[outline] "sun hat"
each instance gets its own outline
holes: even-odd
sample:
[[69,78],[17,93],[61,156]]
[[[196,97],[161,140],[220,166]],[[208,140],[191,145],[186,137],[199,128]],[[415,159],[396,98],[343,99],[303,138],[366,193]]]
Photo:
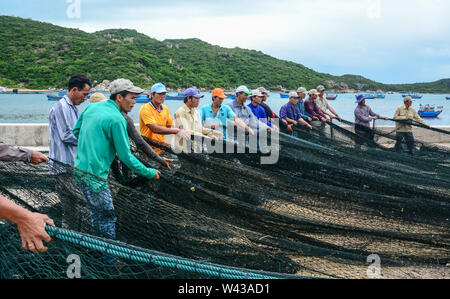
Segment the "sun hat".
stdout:
[[318,95],[319,95],[319,93],[316,89],[312,89],[307,93],[310,95],[315,95],[313,94]]
[[227,97],[224,92],[224,90],[220,88],[217,88],[212,91],[212,97],[215,98],[213,97],[218,97],[223,99],[227,98]]
[[308,94],[308,91],[305,89],[307,88],[301,87],[297,89],[297,93],[301,93]]
[[144,91],[145,90],[135,86],[134,85],[130,80],[121,78],[114,81],[110,84],[109,89],[111,95],[117,94],[123,91],[126,91],[131,93],[140,94],[144,92]]
[[290,91],[289,96],[289,98],[299,98],[298,93],[295,91]]
[[236,90],[236,94],[242,92],[246,93],[246,94],[250,95],[252,94],[250,90],[245,86],[244,85],[239,87]]
[[188,88],[184,93],[184,98],[190,97],[194,97],[199,99],[204,97],[204,95],[200,94],[200,93],[197,88]]
[[258,89],[262,94],[267,93],[265,94],[269,94],[269,91],[267,90],[263,87],[259,87]]
[[258,97],[263,97],[263,93],[258,89],[254,90],[252,90],[251,93],[251,97],[260,96]]
[[151,93],[162,93],[166,92],[167,94],[166,86],[161,83],[157,83],[153,85],[151,89]]
[[413,100],[410,96],[406,96],[405,98],[404,96],[404,102],[413,102]]
[[365,96],[361,94],[362,95],[358,95],[357,98],[356,104],[357,102],[358,104],[362,102],[362,101],[367,99],[366,98]]
[[319,93],[326,90],[326,89],[323,85],[319,85],[316,89]]
[[100,102],[107,101],[107,99],[103,93],[102,93],[96,92],[98,93],[95,93],[91,95],[89,101],[90,99],[90,103],[95,103]]

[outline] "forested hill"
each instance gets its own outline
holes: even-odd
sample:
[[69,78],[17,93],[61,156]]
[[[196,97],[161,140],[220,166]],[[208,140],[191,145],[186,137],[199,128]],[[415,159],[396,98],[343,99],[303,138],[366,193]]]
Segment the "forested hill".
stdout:
[[236,48],[232,49],[211,45],[197,39],[173,40],[158,41],[136,31],[124,29],[99,31],[91,34],[75,29],[66,28],[32,20],[0,15],[0,85],[10,87],[22,87],[39,89],[53,87],[65,87],[70,74],[82,72],[87,74],[98,83],[122,77],[128,78],[140,86],[147,88],[157,82],[162,82],[173,88],[184,88],[190,86],[209,89],[216,87],[231,89],[244,83],[251,88],[262,86],[273,90],[282,88],[293,89],[302,85],[309,89],[321,84],[338,91],[348,89],[362,90],[405,91],[450,93],[450,78],[430,83],[398,85],[389,85],[378,83],[362,77],[353,75],[335,76],[317,72],[300,64],[277,59],[258,51]]

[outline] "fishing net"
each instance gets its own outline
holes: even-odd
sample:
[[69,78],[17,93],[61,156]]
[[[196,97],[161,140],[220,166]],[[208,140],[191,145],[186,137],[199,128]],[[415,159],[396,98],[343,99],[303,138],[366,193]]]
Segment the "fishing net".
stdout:
[[[246,147],[243,154],[238,154],[236,144],[223,144],[234,153],[177,154],[165,146],[166,156],[174,159],[171,170],[163,169],[160,181],[149,181],[134,174],[119,163],[114,165],[108,182],[78,170],[57,176],[49,174],[47,166],[32,166],[21,163],[0,163],[1,193],[28,209],[49,215],[60,229],[51,232],[54,239],[47,253],[35,255],[20,249],[20,239],[14,226],[7,224],[0,225],[0,263],[1,275],[7,278],[67,278],[67,256],[75,254],[81,257],[83,278],[239,278],[248,277],[307,278],[367,278],[374,255],[379,258],[382,278],[449,278],[450,246],[450,178],[449,153],[445,146],[435,145],[416,139],[414,156],[393,150],[385,140],[395,140],[395,132],[386,131],[381,124],[372,128],[374,139],[368,139],[355,134],[351,122],[327,125],[324,130],[296,128],[293,136],[282,133],[268,137],[278,155],[277,164],[260,163],[268,155],[257,148]],[[82,192],[83,183],[100,190],[108,186],[114,203],[115,239],[101,237],[91,221],[92,205],[87,204]],[[161,168],[138,150],[134,155],[149,167]],[[105,256],[119,257],[121,263],[112,265],[104,262]],[[53,167],[68,169],[54,161]],[[432,131],[447,138],[449,133]]]

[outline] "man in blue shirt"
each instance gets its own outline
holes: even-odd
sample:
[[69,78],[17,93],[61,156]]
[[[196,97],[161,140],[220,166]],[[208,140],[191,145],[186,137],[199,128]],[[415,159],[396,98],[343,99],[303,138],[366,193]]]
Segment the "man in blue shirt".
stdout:
[[[76,74],[69,79],[69,92],[58,102],[51,109],[49,117],[49,129],[50,139],[49,158],[70,166],[73,166],[77,151],[78,142],[77,138],[73,135],[72,131],[79,117],[79,112],[77,107],[85,101],[90,92],[92,85],[89,79],[84,74]],[[50,161],[49,166],[50,173],[55,174],[70,172],[70,169],[63,169],[65,168]]]
[[250,127],[249,127],[241,120],[237,117],[231,108],[227,105],[223,105],[223,101],[227,97],[222,89],[217,88],[212,91],[212,104],[203,106],[201,109],[201,119],[204,126],[212,129],[221,131],[224,135],[223,139],[226,140],[227,138],[227,127],[229,121],[234,121],[238,127],[244,129],[248,128],[250,134],[254,134]]
[[268,120],[267,116],[263,107],[260,105],[262,101],[263,95],[261,91],[257,89],[258,90],[253,90],[250,99],[251,99],[251,103],[247,105],[252,111],[253,113],[260,122],[264,124],[270,128],[272,127],[272,125]]
[[68,229],[80,229],[74,225],[80,224],[79,215],[80,206],[77,203],[77,199],[70,196],[71,192],[67,188],[67,180],[69,179],[77,152],[78,140],[72,132],[79,117],[79,112],[77,107],[85,101],[90,92],[92,84],[90,80],[83,74],[76,74],[70,78],[68,86],[68,93],[58,102],[52,108],[49,115],[49,131],[50,137],[49,160],[49,170],[50,174],[54,175],[56,190],[62,206],[62,227]]
[[280,118],[285,120],[290,124],[296,126],[300,123],[302,124],[310,129],[312,129],[312,127],[308,122],[303,119],[298,109],[297,105],[299,98],[298,94],[294,91],[291,91],[289,95],[289,102],[283,106],[280,110]]
[[300,87],[297,91],[297,93],[299,97],[298,101],[296,105],[300,113],[301,118],[310,123],[313,119],[313,116],[306,111],[304,103],[304,99],[305,99],[308,93],[308,92],[304,87]]

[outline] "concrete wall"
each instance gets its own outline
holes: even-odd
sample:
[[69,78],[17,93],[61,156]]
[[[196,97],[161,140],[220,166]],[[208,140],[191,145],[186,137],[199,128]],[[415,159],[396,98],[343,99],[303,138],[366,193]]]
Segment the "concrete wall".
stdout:
[[[0,141],[13,146],[34,147],[49,147],[49,133],[48,124],[0,124]],[[447,135],[426,130],[426,129],[414,127],[415,138],[426,142],[439,143],[450,143],[450,135]],[[388,132],[392,132],[395,127],[383,127],[382,129]],[[438,128],[450,131],[450,127],[440,127]],[[139,126],[137,123],[136,126],[139,130]]]

